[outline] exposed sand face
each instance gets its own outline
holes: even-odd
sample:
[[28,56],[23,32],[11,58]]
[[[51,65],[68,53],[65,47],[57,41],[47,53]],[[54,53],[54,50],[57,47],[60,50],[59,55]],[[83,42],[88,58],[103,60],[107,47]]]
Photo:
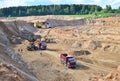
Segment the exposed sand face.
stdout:
[[[25,39],[26,37],[36,31],[35,28],[34,28],[29,24],[24,21],[11,21],[13,20],[9,21],[8,19],[4,20],[6,19],[0,21],[0,64],[1,62],[0,71],[0,80],[2,81],[6,80],[7,81],[16,81],[14,80],[23,81],[38,81],[38,79],[34,77],[33,73],[32,72],[29,68],[28,65],[21,56],[21,55],[16,52],[12,49],[14,44],[20,44],[22,42],[23,38]],[[30,28],[27,28],[28,27]]]

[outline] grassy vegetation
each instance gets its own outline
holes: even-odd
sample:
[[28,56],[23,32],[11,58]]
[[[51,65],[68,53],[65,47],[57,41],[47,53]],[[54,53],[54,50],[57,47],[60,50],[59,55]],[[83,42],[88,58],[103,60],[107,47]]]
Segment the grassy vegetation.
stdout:
[[70,16],[77,17],[90,18],[98,18],[105,17],[109,17],[113,15],[115,13],[96,13],[92,14],[82,15],[62,15],[65,16]]

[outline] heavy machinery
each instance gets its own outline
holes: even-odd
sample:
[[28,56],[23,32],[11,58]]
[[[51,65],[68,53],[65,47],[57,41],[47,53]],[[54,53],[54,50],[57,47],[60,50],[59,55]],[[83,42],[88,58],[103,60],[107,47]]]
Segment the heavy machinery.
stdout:
[[67,55],[69,54],[64,53],[66,54],[61,54],[60,57],[61,63],[64,64],[69,68],[76,68],[76,61],[74,57],[70,56]]
[[34,27],[46,29],[44,28],[52,28],[50,24],[46,22],[42,22],[36,21],[38,22],[34,22]]
[[[51,43],[56,42],[54,40],[47,37],[49,34],[51,30],[52,29],[48,29],[47,34],[46,35],[42,37],[41,35],[35,36],[37,35],[30,35],[28,38],[29,43],[30,42],[28,46],[27,45],[27,50],[31,51],[38,50],[46,50],[47,46],[46,42],[47,43],[50,43],[53,42]],[[40,27],[42,27],[44,23],[40,24],[36,23],[33,25]],[[39,41],[36,40],[39,39]],[[42,39],[43,39],[43,40],[42,41]]]
[[30,42],[28,46],[27,45],[27,50],[31,51],[38,50],[46,50],[47,46],[46,42],[42,42],[44,41],[40,42],[42,41],[36,41],[34,42]]
[[27,50],[31,51],[38,50],[38,47],[35,46],[34,42],[30,42],[28,46],[27,45]]

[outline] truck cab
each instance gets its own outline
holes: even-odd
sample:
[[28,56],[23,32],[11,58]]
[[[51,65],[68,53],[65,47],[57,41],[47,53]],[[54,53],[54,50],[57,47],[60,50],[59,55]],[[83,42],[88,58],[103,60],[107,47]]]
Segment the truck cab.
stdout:
[[46,50],[47,46],[46,42],[42,42],[39,44],[39,48],[42,50]]
[[75,58],[71,56],[67,56],[66,58],[68,59],[67,66],[69,68],[75,68],[76,66],[76,62]]

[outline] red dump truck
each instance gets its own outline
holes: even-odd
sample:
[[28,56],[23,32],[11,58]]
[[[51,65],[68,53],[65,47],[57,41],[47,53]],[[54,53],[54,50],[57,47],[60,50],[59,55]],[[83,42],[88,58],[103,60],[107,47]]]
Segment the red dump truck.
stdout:
[[35,45],[35,47],[41,50],[46,50],[47,46],[46,42],[36,42]]
[[60,57],[61,63],[64,64],[69,68],[76,68],[76,61],[74,57],[70,56],[67,55],[69,54],[61,54]]

